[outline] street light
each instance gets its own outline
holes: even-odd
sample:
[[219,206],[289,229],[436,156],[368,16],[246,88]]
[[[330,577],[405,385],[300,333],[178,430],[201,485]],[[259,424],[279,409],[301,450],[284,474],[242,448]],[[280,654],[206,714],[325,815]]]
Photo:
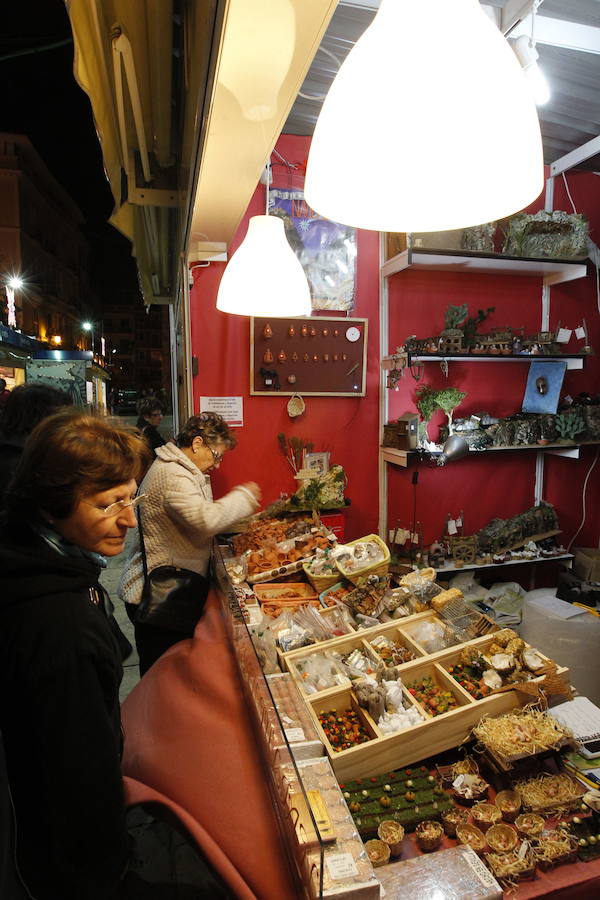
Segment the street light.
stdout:
[[85,320],[87,321],[82,322],[81,326],[84,331],[90,333],[91,337],[91,345],[92,355],[94,352],[94,326],[93,322]]
[[15,300],[14,294],[15,290],[20,290],[24,285],[23,280],[18,276],[11,276],[8,280],[6,284],[8,323],[8,327],[15,328],[17,327]]

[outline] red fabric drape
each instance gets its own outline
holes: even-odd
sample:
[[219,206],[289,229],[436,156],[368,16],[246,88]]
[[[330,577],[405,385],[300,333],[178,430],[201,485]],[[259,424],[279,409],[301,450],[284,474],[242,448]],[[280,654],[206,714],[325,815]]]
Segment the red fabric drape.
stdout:
[[211,594],[193,640],[182,641],[162,657],[136,686],[122,706],[125,745],[123,764],[128,803],[152,800],[166,803],[187,827],[206,856],[237,898],[248,900],[291,900],[299,895],[277,827],[264,769],[241,690],[239,675],[225,631],[217,596]]

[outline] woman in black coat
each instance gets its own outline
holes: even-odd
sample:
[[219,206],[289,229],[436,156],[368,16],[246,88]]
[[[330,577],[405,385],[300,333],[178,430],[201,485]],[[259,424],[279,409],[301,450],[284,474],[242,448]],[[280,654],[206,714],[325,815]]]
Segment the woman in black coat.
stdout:
[[44,420],[31,434],[6,497],[5,521],[0,527],[0,726],[14,818],[17,868],[29,895],[37,900],[127,900],[165,897],[222,897],[211,876],[209,892],[176,893],[173,886],[149,884],[133,872],[120,762],[122,746],[119,693],[122,670],[119,648],[109,624],[107,598],[97,579],[106,559],[122,552],[128,530],[136,525],[137,483],[150,457],[146,445],[133,429],[119,428],[85,413],[66,410]]

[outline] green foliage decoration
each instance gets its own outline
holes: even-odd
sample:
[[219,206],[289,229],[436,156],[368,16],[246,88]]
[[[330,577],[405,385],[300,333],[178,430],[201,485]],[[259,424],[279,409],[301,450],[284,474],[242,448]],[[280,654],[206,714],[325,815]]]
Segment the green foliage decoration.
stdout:
[[468,307],[466,303],[461,305],[449,305],[446,310],[445,317],[445,329],[451,329],[460,328],[461,323],[464,321],[468,313]]
[[574,440],[577,435],[585,430],[586,425],[583,417],[581,413],[578,409],[572,409],[560,413],[555,416],[554,424],[562,439]]

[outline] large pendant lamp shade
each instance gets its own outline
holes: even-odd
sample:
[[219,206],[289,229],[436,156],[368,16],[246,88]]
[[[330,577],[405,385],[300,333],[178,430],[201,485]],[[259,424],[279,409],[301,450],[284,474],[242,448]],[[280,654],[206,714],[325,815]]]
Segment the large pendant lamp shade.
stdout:
[[283,220],[275,216],[260,215],[250,218],[247,235],[227,265],[220,283],[216,306],[220,311],[240,315],[270,317],[308,316],[311,312],[311,302],[309,286],[301,264],[292,250],[285,235]]
[[305,200],[320,215],[340,223],[379,231],[434,231],[461,228],[502,218],[524,208],[538,197],[543,187],[543,154],[536,109],[519,63],[507,42],[476,0],[383,0],[376,17],[345,60],[330,89],[317,122],[309,156],[305,186]]

